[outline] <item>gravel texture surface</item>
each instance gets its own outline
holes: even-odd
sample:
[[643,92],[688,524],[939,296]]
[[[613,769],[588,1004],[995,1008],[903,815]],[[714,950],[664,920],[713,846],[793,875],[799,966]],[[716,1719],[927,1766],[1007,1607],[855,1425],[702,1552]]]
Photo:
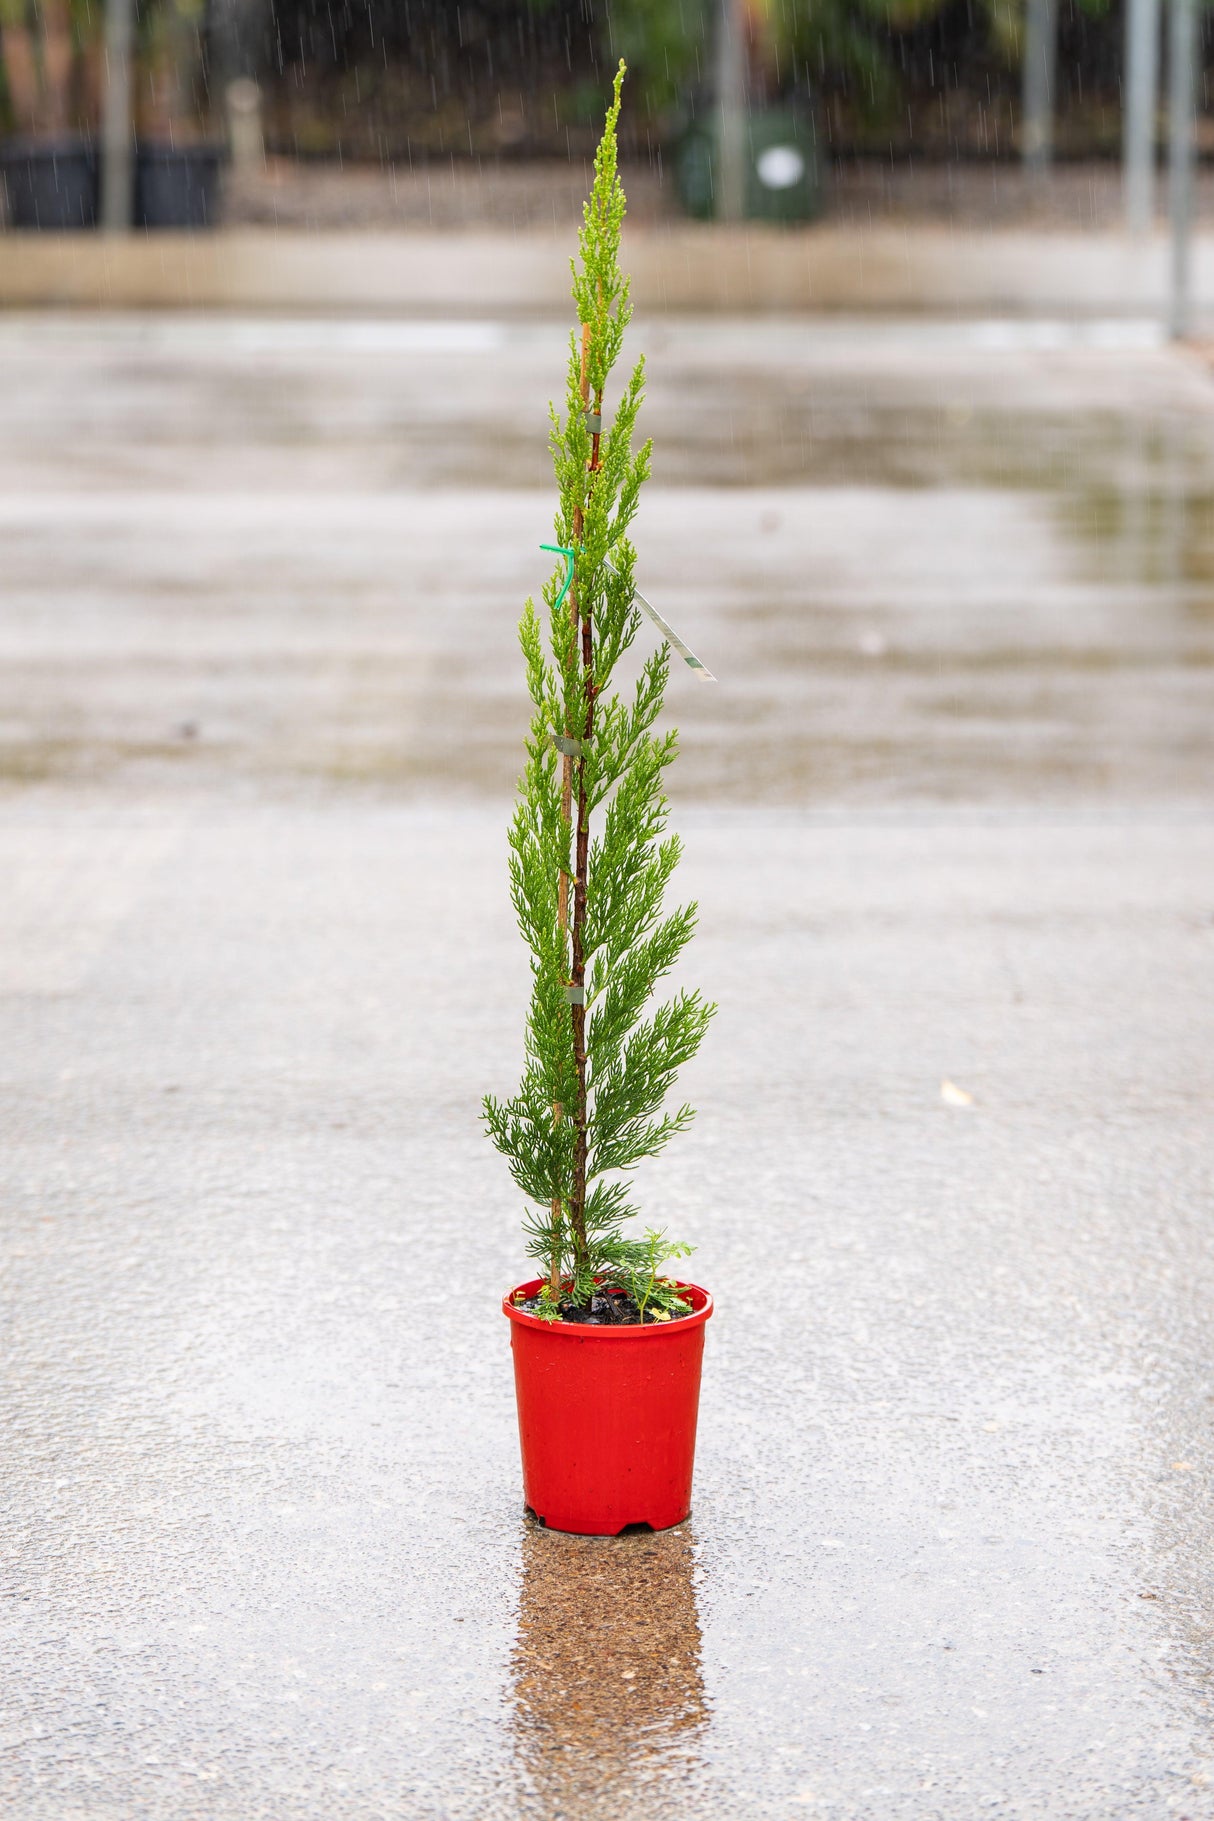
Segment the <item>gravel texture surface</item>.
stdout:
[[560,386],[561,336],[528,327],[206,321],[6,319],[0,419],[0,1079],[6,1468],[0,1508],[0,1804],[15,1821],[560,1821],[635,1812],[780,1821],[1056,1821],[1212,1817],[1211,1094],[1214,935],[1212,390],[1200,364],[1133,335],[895,325],[638,325],[651,363],[657,478],[637,529],[645,587],[722,680],[671,685],[685,753],[671,780],[702,928],[687,968],[722,1010],[686,1085],[701,1120],[641,1181],[651,1213],[697,1246],[692,1274],[712,1289],[694,1515],[676,1531],[604,1542],[544,1534],[523,1520],[502,1290],[523,1275],[516,1195],[478,1129],[478,1097],[516,1074],[526,965],[506,901],[504,824],[525,706],[511,632],[522,596],[545,576],[544,400]]

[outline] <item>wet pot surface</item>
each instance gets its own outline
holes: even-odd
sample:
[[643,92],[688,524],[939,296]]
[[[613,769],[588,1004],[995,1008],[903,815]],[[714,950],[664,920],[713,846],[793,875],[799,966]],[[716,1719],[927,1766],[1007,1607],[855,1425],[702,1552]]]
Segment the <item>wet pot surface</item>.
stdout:
[[[684,1284],[695,1313],[661,1325],[601,1327],[545,1322],[516,1308],[508,1297],[502,1307],[510,1320],[526,1506],[549,1528],[589,1535],[614,1535],[632,1527],[667,1528],[685,1519],[690,1509],[704,1329],[713,1309],[712,1298],[698,1286]],[[540,1288],[537,1280],[519,1287],[528,1296]]]

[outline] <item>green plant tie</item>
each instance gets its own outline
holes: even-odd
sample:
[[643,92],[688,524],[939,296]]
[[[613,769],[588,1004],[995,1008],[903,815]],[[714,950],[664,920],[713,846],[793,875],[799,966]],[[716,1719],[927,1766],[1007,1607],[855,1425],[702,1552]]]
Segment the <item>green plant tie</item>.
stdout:
[[541,550],[565,556],[567,569],[565,582],[553,606],[553,611],[558,610],[563,603],[573,582],[575,563],[575,551],[567,547],[541,544]]

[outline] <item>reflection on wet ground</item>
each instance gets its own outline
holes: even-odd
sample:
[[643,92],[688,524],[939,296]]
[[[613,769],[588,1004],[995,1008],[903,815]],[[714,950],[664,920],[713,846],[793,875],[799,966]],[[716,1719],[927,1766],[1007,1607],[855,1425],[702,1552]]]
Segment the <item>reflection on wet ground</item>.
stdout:
[[693,1582],[694,1564],[687,1524],[666,1532],[609,1539],[564,1536],[527,1522],[524,1530],[519,1615],[512,1667],[519,1763],[539,1814],[555,1817],[619,1815],[622,1804],[685,1806],[698,1767],[697,1742],[708,1717],[700,1663],[701,1639]]

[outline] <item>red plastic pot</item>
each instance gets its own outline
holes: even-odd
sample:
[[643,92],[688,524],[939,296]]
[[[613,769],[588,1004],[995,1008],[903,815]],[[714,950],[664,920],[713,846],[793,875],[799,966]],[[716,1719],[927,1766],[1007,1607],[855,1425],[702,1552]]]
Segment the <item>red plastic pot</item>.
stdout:
[[[547,1527],[578,1534],[614,1536],[633,1525],[662,1530],[682,1521],[690,1510],[704,1327],[713,1310],[712,1298],[700,1287],[684,1284],[695,1313],[670,1322],[641,1326],[590,1326],[541,1321],[504,1299],[502,1308],[510,1320],[526,1506]],[[523,1284],[512,1294],[535,1295],[542,1279]]]

